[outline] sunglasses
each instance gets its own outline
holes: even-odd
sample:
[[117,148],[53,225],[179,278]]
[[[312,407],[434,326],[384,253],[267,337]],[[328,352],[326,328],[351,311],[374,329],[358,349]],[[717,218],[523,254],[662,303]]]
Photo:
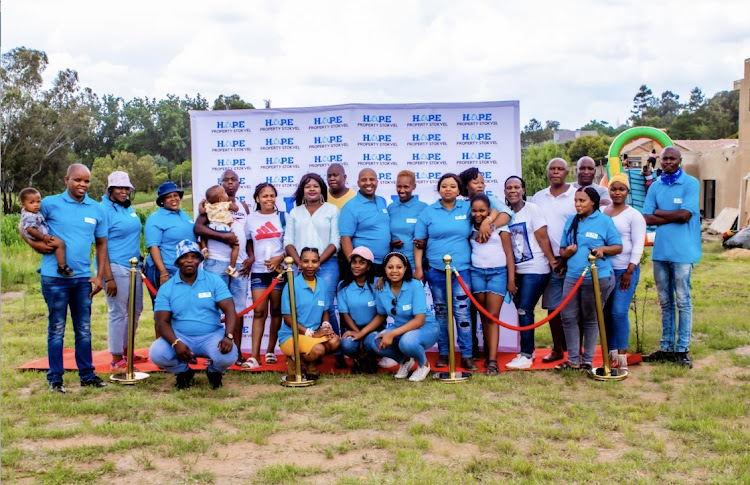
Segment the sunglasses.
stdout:
[[391,303],[393,307],[390,311],[392,315],[394,315],[395,316],[397,314],[396,309],[397,302],[397,298],[394,298]]

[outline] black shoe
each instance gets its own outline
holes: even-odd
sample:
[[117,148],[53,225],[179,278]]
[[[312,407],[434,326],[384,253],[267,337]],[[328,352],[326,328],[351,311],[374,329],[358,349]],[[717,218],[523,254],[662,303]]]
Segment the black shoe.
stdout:
[[62,382],[54,382],[49,384],[50,390],[52,393],[56,393],[65,394],[66,390]]
[[97,376],[95,376],[85,381],[81,381],[81,386],[84,387],[90,387],[103,388],[107,386],[108,385]]
[[677,358],[675,352],[669,351],[658,350],[650,354],[644,355],[642,359],[645,362],[676,362]]
[[462,366],[465,370],[474,371],[478,370],[477,366],[475,364],[472,359],[468,358],[462,358],[460,362],[461,368]]
[[354,374],[362,374],[362,363],[361,363],[359,358],[354,358],[353,361],[353,365],[351,369],[351,373]]
[[207,372],[206,374],[211,388],[215,390],[222,387],[223,383],[223,374],[219,372]]
[[367,355],[364,360],[363,371],[367,374],[377,374],[379,371],[378,360],[373,356]]
[[439,356],[436,363],[436,367],[447,367],[449,364],[449,356],[447,355],[439,355]]
[[188,370],[175,375],[176,379],[175,385],[177,389],[182,389],[180,390],[188,389],[192,385],[195,372],[192,368]]
[[688,352],[676,352],[676,361],[678,365],[691,369],[693,368],[693,364],[689,356]]
[[335,368],[338,369],[348,369],[348,366],[346,362],[345,358],[343,354],[336,354],[335,357]]

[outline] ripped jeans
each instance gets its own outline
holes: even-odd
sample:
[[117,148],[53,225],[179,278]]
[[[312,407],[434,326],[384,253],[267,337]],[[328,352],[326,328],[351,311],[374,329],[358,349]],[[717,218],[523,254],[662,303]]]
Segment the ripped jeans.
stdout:
[[[445,271],[431,268],[424,273],[430,288],[432,295],[436,318],[440,328],[438,343],[439,355],[448,355],[449,350],[446,281]],[[462,352],[462,356],[471,357],[472,351],[472,336],[470,310],[470,301],[457,280],[456,275],[452,274],[452,300],[453,315],[456,322],[456,329],[458,344]],[[471,291],[471,281],[470,270],[458,271],[467,286]]]

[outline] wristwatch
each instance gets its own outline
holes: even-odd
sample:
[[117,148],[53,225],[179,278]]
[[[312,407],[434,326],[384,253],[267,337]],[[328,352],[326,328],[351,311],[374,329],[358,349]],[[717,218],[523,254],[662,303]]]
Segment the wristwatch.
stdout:
[[231,340],[233,340],[233,334],[229,333],[224,336],[228,338]]

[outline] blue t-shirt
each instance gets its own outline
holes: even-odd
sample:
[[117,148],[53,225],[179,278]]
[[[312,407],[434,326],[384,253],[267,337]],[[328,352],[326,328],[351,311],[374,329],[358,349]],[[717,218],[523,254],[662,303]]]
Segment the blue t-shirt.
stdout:
[[[622,245],[622,240],[611,217],[596,210],[577,225],[577,251],[567,262],[567,269],[566,278],[578,279],[585,268],[590,266],[588,259],[591,249],[613,245]],[[609,257],[606,256],[602,259],[597,259],[596,263],[598,270],[599,279],[607,278],[614,272]],[[568,233],[575,216],[569,216],[564,227],[560,246],[566,247],[576,242],[572,233]],[[585,279],[591,280],[591,273],[587,272]]]
[[[438,325],[434,315],[427,307],[424,287],[421,281],[414,279],[408,282],[403,282],[399,295],[395,297],[388,281],[381,292],[377,292],[377,314],[389,316],[393,318],[393,323],[387,323],[386,330],[387,331],[403,326],[419,314],[425,314],[425,318],[424,327]],[[394,316],[391,310],[395,308],[396,312]]]
[[344,205],[339,218],[339,230],[340,236],[352,237],[353,247],[364,246],[370,249],[374,256],[374,262],[378,264],[382,263],[383,258],[390,250],[390,220],[385,199],[376,195],[373,201],[358,192],[356,196]]
[[[99,204],[86,194],[80,203],[72,198],[67,190],[60,194],[45,197],[41,204],[40,213],[45,219],[49,228],[49,234],[62,240],[66,246],[66,263],[75,274],[76,278],[92,276],[91,269],[91,245],[95,242],[95,238],[102,238],[107,236],[104,212]],[[64,277],[57,273],[57,261],[54,253],[42,255],[40,272],[42,276]]]
[[373,286],[366,283],[360,288],[356,281],[352,281],[349,285],[342,287],[340,284],[337,294],[338,313],[348,313],[357,326],[361,328],[370,323],[377,314],[375,298],[375,291]]
[[102,199],[101,206],[106,217],[107,239],[107,246],[110,263],[130,267],[129,260],[134,257],[139,258],[140,254],[140,238],[142,227],[140,219],[132,206],[126,208],[112,202],[106,194]]
[[470,214],[470,202],[457,199],[452,210],[445,209],[439,200],[425,208],[419,216],[415,227],[414,238],[419,239],[427,239],[426,256],[430,265],[434,269],[442,270],[445,266],[442,257],[449,253],[452,257],[452,266],[459,271],[467,270],[470,266],[471,248],[468,239],[471,233]]
[[406,256],[414,269],[414,250],[413,245],[414,233],[418,217],[427,206],[425,202],[420,201],[413,196],[409,201],[402,203],[399,199],[390,204],[387,209],[390,217],[390,226],[391,240],[401,240],[403,244],[402,248],[397,249]]
[[199,269],[192,286],[181,279],[179,272],[160,287],[154,303],[154,312],[161,311],[171,312],[171,325],[174,331],[187,336],[203,336],[222,328],[221,313],[218,303],[223,300],[228,300],[233,304],[232,296],[226,285],[218,275]]
[[[315,291],[314,292],[305,280],[301,273],[294,277],[295,300],[296,314],[298,323],[307,328],[314,330],[318,330],[321,325],[321,320],[324,312],[330,307],[332,303],[328,297],[326,284],[323,278],[316,277]],[[288,283],[284,288],[282,293],[281,308],[282,315],[291,315],[291,309]],[[278,339],[280,345],[292,336],[292,328],[283,321],[278,333]]]
[[671,223],[657,225],[652,254],[652,260],[682,263],[699,263],[702,254],[701,239],[701,225],[699,211],[699,202],[700,184],[697,179],[684,173],[671,185],[664,184],[660,178],[653,183],[647,193],[642,213],[646,215],[652,215],[656,209],[665,210],[687,210],[693,215],[687,223]]
[[[154,246],[158,246],[165,268],[171,273],[177,269],[174,263],[176,256],[176,245],[185,238],[195,242],[197,239],[193,231],[194,227],[194,220],[183,210],[173,211],[161,207],[157,211],[150,215],[146,221],[144,231],[146,247],[149,249]],[[146,263],[153,264],[152,258],[149,253]]]

